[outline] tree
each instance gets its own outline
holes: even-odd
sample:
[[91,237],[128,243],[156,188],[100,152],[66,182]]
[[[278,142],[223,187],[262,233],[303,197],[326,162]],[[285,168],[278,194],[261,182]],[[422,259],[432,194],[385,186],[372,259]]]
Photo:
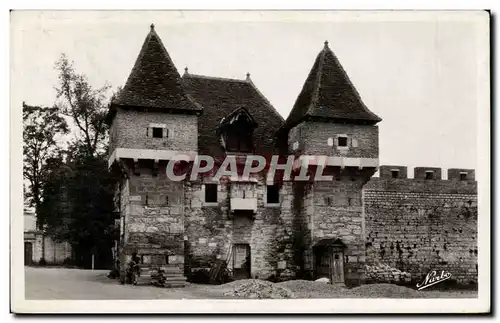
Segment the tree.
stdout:
[[65,54],[62,54],[60,58],[55,65],[58,72],[59,84],[56,88],[57,94],[57,100],[55,106],[64,114],[72,118],[80,133],[79,137],[86,154],[90,156],[95,156],[105,150],[108,126],[105,121],[108,112],[107,103],[107,96],[110,85],[105,85],[96,89],[89,84],[86,75],[76,73],[73,62],[70,62]]
[[[55,155],[58,149],[56,138],[58,134],[64,134],[68,133],[68,127],[66,122],[60,114],[58,108],[51,108],[32,106],[27,105],[23,101],[23,177],[29,184],[25,192],[25,198],[29,201],[30,205],[35,207],[36,212],[39,212],[39,208],[42,200],[42,185],[46,176],[46,169],[47,161]],[[44,224],[37,219],[37,226],[40,228]]]
[[115,180],[107,168],[107,161],[101,156],[86,156],[86,147],[73,146],[66,153],[65,158],[52,159],[50,164],[47,179],[44,185],[44,193],[40,216],[47,221],[47,233],[57,240],[69,242],[72,246],[76,259],[76,264],[83,267],[89,267],[91,254],[96,254],[97,265],[104,266],[110,264],[112,243],[117,237],[114,220],[114,194]]
[[96,264],[103,266],[110,264],[112,246],[117,237],[114,220],[114,195],[115,181],[107,166],[108,125],[105,120],[108,114],[107,93],[109,86],[94,89],[89,83],[85,75],[77,73],[71,61],[63,54],[55,65],[59,78],[55,107],[65,115],[71,118],[76,136],[67,149],[51,160],[47,171],[48,175],[43,187],[44,193],[39,215],[47,224],[47,233],[57,240],[68,241],[72,246],[77,265],[85,267],[90,265],[90,256],[96,254]]

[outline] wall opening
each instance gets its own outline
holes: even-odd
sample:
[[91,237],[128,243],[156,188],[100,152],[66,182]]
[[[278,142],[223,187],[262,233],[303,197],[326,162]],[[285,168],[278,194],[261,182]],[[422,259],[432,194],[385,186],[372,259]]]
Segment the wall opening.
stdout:
[[339,135],[338,140],[338,146],[341,147],[347,147],[347,137],[342,137],[344,136],[340,137]]
[[426,171],[425,174],[425,179],[429,179],[430,180],[434,179],[434,172],[432,171]]
[[391,177],[394,178],[399,178],[399,170],[391,170]]
[[25,266],[29,266],[33,264],[33,246],[32,242],[24,242],[25,251],[24,255],[25,257],[24,262],[25,260]]
[[267,188],[267,203],[271,204],[275,204],[280,202],[279,197],[279,186],[275,185],[268,185]]
[[152,134],[153,138],[163,138],[163,130],[162,128],[154,127],[152,129]]
[[216,203],[217,201],[217,184],[205,184],[205,202],[212,203]]
[[234,279],[246,279],[250,278],[251,272],[251,259],[250,246],[247,244],[235,244],[233,247],[233,275]]

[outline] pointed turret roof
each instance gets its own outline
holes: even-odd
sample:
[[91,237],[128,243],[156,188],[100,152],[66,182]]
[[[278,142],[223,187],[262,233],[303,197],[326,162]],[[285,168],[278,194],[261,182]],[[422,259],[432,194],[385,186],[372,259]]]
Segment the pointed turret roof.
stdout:
[[145,107],[178,110],[202,111],[201,106],[195,102],[186,94],[181,82],[181,78],[160,38],[156,32],[152,24],[150,31],[147,35],[137,59],[124,87],[113,102],[114,105],[128,106],[133,107]]
[[294,105],[290,114],[285,123],[284,128],[290,128],[307,118],[329,119],[333,121],[369,124],[375,124],[382,120],[369,110],[362,101],[359,94],[335,55],[329,47],[326,40],[324,47],[318,55],[301,91]]

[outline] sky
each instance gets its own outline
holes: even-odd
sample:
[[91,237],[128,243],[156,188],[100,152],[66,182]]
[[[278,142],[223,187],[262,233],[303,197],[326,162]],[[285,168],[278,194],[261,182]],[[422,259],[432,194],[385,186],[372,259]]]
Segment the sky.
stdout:
[[57,79],[54,63],[63,52],[74,62],[77,70],[87,75],[91,84],[96,87],[108,83],[114,88],[124,85],[152,23],[181,75],[187,65],[190,73],[212,76],[244,79],[247,72],[251,74],[251,79],[282,116],[286,119],[325,40],[338,58],[369,109],[384,120],[379,123],[380,165],[405,165],[409,167],[409,176],[413,176],[412,168],[418,166],[453,168],[477,168],[478,109],[483,108],[480,87],[484,86],[479,58],[488,50],[481,41],[482,30],[479,26],[477,16],[397,13],[288,12],[152,12],[113,11],[93,12],[43,12],[13,12],[11,19],[11,62],[13,106],[23,101],[31,105],[50,105],[54,104]]

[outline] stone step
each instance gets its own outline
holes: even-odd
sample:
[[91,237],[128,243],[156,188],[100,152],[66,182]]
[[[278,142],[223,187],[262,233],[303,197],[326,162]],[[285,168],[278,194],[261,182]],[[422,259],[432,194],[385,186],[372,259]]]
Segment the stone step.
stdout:
[[164,284],[164,287],[167,288],[179,288],[184,287],[187,285],[184,283],[168,283],[168,282]]
[[183,282],[188,281],[184,278],[177,278],[173,279],[171,278],[167,278],[166,281],[169,282]]

